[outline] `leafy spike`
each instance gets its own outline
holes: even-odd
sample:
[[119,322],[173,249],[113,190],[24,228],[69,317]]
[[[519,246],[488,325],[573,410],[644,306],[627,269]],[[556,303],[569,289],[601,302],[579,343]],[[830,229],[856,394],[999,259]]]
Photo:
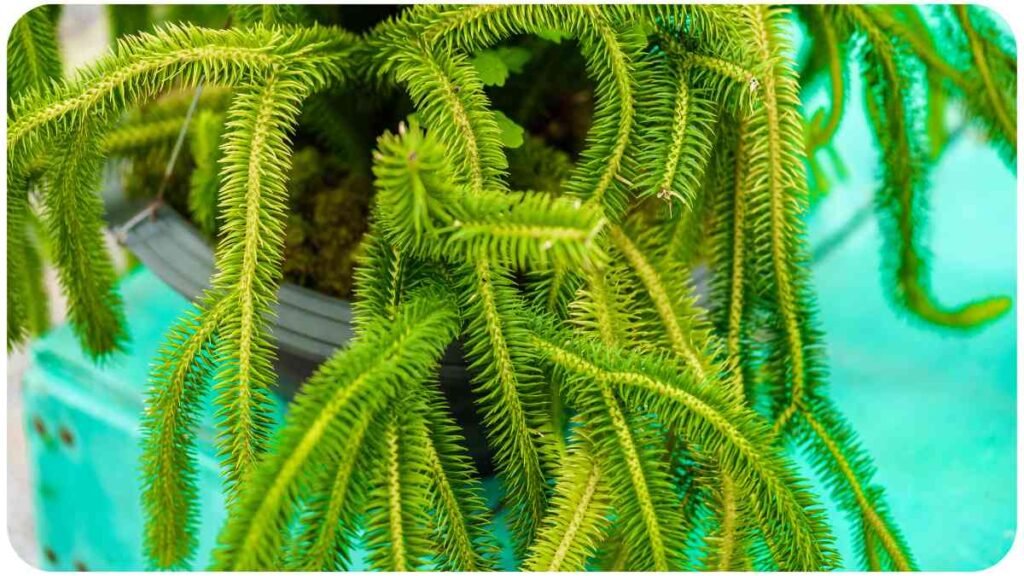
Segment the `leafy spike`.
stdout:
[[47,235],[53,243],[53,257],[61,285],[68,295],[68,317],[85,350],[94,357],[101,358],[118,351],[126,337],[121,298],[115,286],[116,275],[104,238],[103,206],[101,198],[91,192],[98,189],[101,177],[102,161],[99,151],[98,130],[95,125],[85,125],[61,138],[57,145],[70,153],[55,160],[49,171],[43,197]]
[[574,432],[574,440],[557,482],[552,508],[545,517],[543,527],[533,545],[525,567],[531,571],[582,571],[588,558],[594,555],[608,527],[611,508],[607,476],[601,470],[597,459],[592,453],[591,442],[578,427]]
[[369,436],[377,446],[374,459],[378,467],[368,500],[366,541],[371,565],[379,570],[391,572],[405,572],[415,570],[430,553],[427,524],[426,508],[429,467],[424,443],[425,433],[422,413],[398,399],[381,417],[380,430]]
[[519,367],[527,366],[528,356],[522,315],[523,307],[514,291],[507,272],[495,267],[486,260],[480,260],[461,270],[462,284],[461,301],[467,321],[466,332],[466,352],[478,396],[477,400],[494,454],[496,467],[503,480],[512,512],[514,535],[521,546],[531,541],[543,515],[547,499],[544,473],[547,435],[543,388]]
[[287,212],[285,178],[291,163],[287,135],[297,121],[298,109],[305,89],[292,78],[272,77],[259,88],[238,94],[228,116],[222,164],[224,168],[220,204],[224,220],[217,258],[218,271],[213,280],[214,289],[222,293],[222,302],[235,312],[224,317],[218,341],[217,402],[224,427],[219,435],[219,447],[231,487],[244,480],[263,449],[271,422],[268,393],[275,385],[272,366],[274,352],[268,331],[267,320],[281,274],[280,261],[283,256],[284,216]]
[[1010,299],[1004,295],[980,299],[949,309],[937,304],[928,287],[928,266],[921,248],[919,221],[924,213],[924,190],[927,185],[927,170],[925,150],[917,135],[922,132],[909,79],[917,73],[899,45],[893,43],[865,10],[850,6],[847,16],[857,28],[871,40],[862,53],[869,81],[868,102],[876,109],[886,113],[874,116],[876,135],[884,168],[882,186],[876,195],[876,207],[883,224],[882,229],[895,257],[891,266],[895,273],[896,283],[895,297],[897,302],[922,319],[933,324],[955,329],[970,329],[996,320],[1010,309]]
[[594,382],[604,382],[613,387],[628,405],[645,405],[685,432],[688,437],[701,439],[705,447],[754,500],[752,508],[764,525],[774,528],[765,537],[775,540],[780,568],[814,570],[832,565],[836,561],[830,545],[831,537],[808,493],[796,480],[781,456],[757,440],[770,436],[755,415],[724,397],[717,388],[693,383],[688,375],[680,375],[675,363],[659,361],[655,356],[618,350],[575,339],[558,338],[541,324],[531,337],[531,342],[544,357],[570,374],[569,382],[576,387],[594,386]]
[[347,441],[351,434],[365,427],[384,410],[406,379],[424,377],[435,364],[456,331],[456,314],[451,305],[437,303],[451,301],[444,293],[429,291],[415,296],[399,307],[394,322],[373,324],[347,349],[331,357],[304,386],[294,401],[271,451],[261,461],[236,498],[220,538],[214,564],[217,569],[257,569],[275,566],[291,509],[325,462],[336,461],[348,448]]
[[426,383],[423,388],[426,404],[424,412],[429,440],[425,445],[428,469],[431,482],[431,506],[433,510],[433,538],[440,543],[438,569],[457,571],[477,571],[494,568],[497,545],[492,534],[486,530],[489,514],[484,503],[482,486],[476,478],[466,451],[461,445],[462,437],[456,424],[448,414],[448,408],[438,388]]
[[203,311],[201,307],[191,311],[172,328],[158,354],[152,376],[155,385],[150,388],[143,417],[142,465],[143,477],[142,503],[146,513],[146,555],[152,566],[162,569],[183,568],[190,561],[197,545],[196,528],[198,513],[195,507],[197,474],[196,431],[199,421],[199,403],[207,393],[216,361],[214,344],[219,323],[225,312],[224,307],[215,305]]
[[63,76],[61,59],[56,40],[56,22],[51,12],[55,9],[50,6],[40,6],[24,14],[13,26],[8,42],[8,94],[9,102],[25,95],[32,89],[42,89]]

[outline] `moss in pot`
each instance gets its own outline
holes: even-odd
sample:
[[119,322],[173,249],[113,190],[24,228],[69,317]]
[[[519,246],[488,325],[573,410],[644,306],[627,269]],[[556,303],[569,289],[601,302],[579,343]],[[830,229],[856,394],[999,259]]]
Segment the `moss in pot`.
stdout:
[[[9,212],[28,211],[28,184],[40,178],[73,326],[97,357],[117,352],[120,306],[98,237],[101,211],[91,195],[120,116],[169,90],[228,89],[224,110],[203,107],[186,123],[196,136],[181,178],[161,180],[163,198],[218,238],[214,273],[195,310],[172,329],[154,372],[144,419],[146,546],[155,568],[186,567],[194,550],[194,419],[199,399],[211,389],[224,415],[219,441],[230,513],[212,562],[215,569],[344,569],[355,546],[368,547],[373,568],[494,569],[493,519],[436,372],[452,342],[463,341],[485,439],[492,448],[520,567],[527,569],[830,569],[838,564],[831,527],[783,447],[788,440],[803,446],[864,541],[858,561],[868,569],[913,569],[913,557],[889,512],[869,458],[828,396],[800,215],[808,196],[804,159],[831,139],[833,122],[802,117],[789,18],[798,17],[829,61],[809,60],[801,78],[843,78],[846,51],[855,40],[870,47],[862,52],[884,178],[878,211],[895,223],[888,238],[898,259],[893,301],[927,321],[950,327],[976,327],[1006,312],[1006,298],[987,298],[953,310],[935,304],[926,288],[913,199],[896,192],[923,188],[921,137],[908,95],[921,85],[912,62],[937,55],[910,53],[898,38],[930,34],[926,27],[906,27],[906,8],[835,6],[788,10],[765,6],[416,6],[352,34],[333,10],[267,6],[234,8],[228,30],[173,25],[123,41],[118,50],[75,80],[32,86],[10,106]],[[359,219],[333,220],[338,205],[369,207],[371,218],[356,261],[352,340],[325,360],[295,396],[281,430],[267,429],[267,398],[277,385],[274,309],[286,301],[285,278],[339,292],[351,254],[342,249],[335,268],[317,269],[323,248],[353,244]],[[1004,117],[1014,115],[1004,41],[978,9],[944,6],[938,15],[957,25],[948,58],[991,54],[988,102],[962,101],[999,147],[1016,149]],[[712,276],[707,302],[696,302],[688,272],[701,261]],[[545,42],[569,48],[574,57],[535,59]],[[973,67],[949,65],[957,82],[974,87]],[[45,41],[53,22],[38,14],[30,33]],[[842,115],[842,84],[836,81],[831,115]],[[364,114],[357,104],[383,102],[381,116]],[[65,150],[36,170],[34,160],[52,150]],[[154,175],[140,162],[131,168],[142,182]],[[524,90],[520,114],[507,91]],[[518,73],[545,81],[510,82]],[[218,146],[200,140],[216,131]]]

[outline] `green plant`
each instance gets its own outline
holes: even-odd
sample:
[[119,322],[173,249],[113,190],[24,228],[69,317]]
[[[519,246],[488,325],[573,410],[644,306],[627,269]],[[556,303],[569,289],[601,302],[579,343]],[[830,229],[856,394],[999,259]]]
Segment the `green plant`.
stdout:
[[[38,192],[73,324],[87,350],[102,358],[123,342],[120,304],[101,237],[102,207],[94,193],[107,152],[145,150],[189,130],[192,139],[189,205],[195,221],[219,236],[213,285],[171,332],[159,355],[144,415],[146,546],[154,567],[185,567],[195,550],[195,432],[199,403],[211,391],[220,410],[220,448],[230,512],[212,563],[218,569],[344,568],[353,545],[364,541],[375,569],[494,569],[497,553],[480,484],[433,376],[442,351],[456,338],[464,340],[521,567],[532,569],[828,569],[838,561],[818,499],[796,473],[784,446],[792,440],[804,450],[855,527],[863,568],[908,570],[915,564],[872,477],[874,466],[825,392],[826,368],[810,290],[802,214],[808,203],[807,159],[829,143],[842,117],[848,52],[858,53],[866,77],[868,111],[882,155],[878,206],[891,246],[894,301],[925,321],[960,329],[984,324],[1007,310],[1008,299],[992,297],[949,311],[931,298],[918,233],[928,173],[946,132],[935,111],[956,100],[1012,163],[1016,152],[1015,57],[1011,41],[975,7],[933,7],[929,15],[951,31],[942,50],[915,7],[805,6],[795,12],[816,49],[799,76],[793,57],[793,21],[785,8],[762,6],[413,6],[357,34],[329,24],[338,14],[295,7],[233,7],[228,30],[173,23],[120,40],[115,51],[71,80],[49,83],[59,72],[36,46],[53,46],[53,22],[32,11],[9,46],[12,85],[25,85],[8,106],[9,346],[24,337],[28,283],[23,283],[27,194]],[[355,274],[357,337],[304,384],[279,431],[270,429],[269,396],[275,385],[269,319],[283,273],[292,157],[290,139],[313,106],[325,147],[374,178],[373,217]],[[492,107],[486,87],[510,83],[530,52],[553,48],[577,48],[593,86],[593,111],[583,148],[558,150]],[[367,134],[356,118],[329,113],[338,100],[369,89],[408,96],[415,113],[378,140],[371,160],[361,157]],[[832,106],[804,121],[798,92],[821,75],[830,78]],[[712,274],[708,304],[698,303],[690,272],[703,262]],[[204,93],[165,101],[149,115],[128,113],[168,91],[200,88]],[[537,191],[511,191],[509,171]],[[191,115],[202,98],[223,102]],[[541,96],[525,91],[524,112]],[[915,102],[930,87],[927,110]]]

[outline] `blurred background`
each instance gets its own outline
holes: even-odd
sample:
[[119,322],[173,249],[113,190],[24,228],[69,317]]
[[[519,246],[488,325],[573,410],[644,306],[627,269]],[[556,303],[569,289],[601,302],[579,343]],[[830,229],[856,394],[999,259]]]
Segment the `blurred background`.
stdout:
[[[817,254],[813,273],[828,350],[832,394],[878,465],[878,482],[886,488],[892,510],[922,570],[975,570],[994,565],[1011,546],[1016,528],[1016,307],[999,321],[971,334],[940,330],[909,319],[889,304],[881,268],[881,240],[870,203],[876,180],[876,152],[864,118],[859,75],[852,74],[848,111],[835,142],[846,171],[809,215],[810,241]],[[82,360],[62,322],[63,310],[50,273],[55,328],[30,348],[8,354],[8,534],[19,555],[37,566],[61,569],[141,569],[135,436],[93,436],[60,420],[58,406],[40,401],[33,406],[52,408],[58,416],[25,412],[22,377],[30,363],[56,359],[65,366]],[[956,137],[933,176],[926,239],[932,255],[932,285],[941,303],[952,304],[994,294],[1016,295],[1016,177],[970,128]],[[134,374],[105,418],[137,435],[137,413],[149,358],[165,326],[187,303],[144,269],[125,279],[126,300],[135,338],[126,358],[114,368]],[[108,37],[103,6],[65,6],[60,29],[67,70],[93,60],[107,49]],[[208,544],[220,515],[218,494],[207,494],[201,537]],[[829,506],[842,553],[849,558],[852,539],[847,523]],[[48,450],[63,450],[70,463],[57,464],[39,455]],[[812,111],[826,96],[812,92],[806,101]],[[100,370],[81,377],[106,383]],[[956,124],[958,111],[950,109],[950,122]],[[40,517],[35,510],[48,510],[51,516]],[[60,478],[60,487],[44,479]]]
[[[29,478],[28,471],[21,384],[22,376],[28,362],[28,356],[25,350],[19,350],[8,354],[7,375],[8,416],[7,423],[9,461],[7,467],[8,489],[7,495],[8,511],[8,534],[15,549],[21,557],[38,566],[40,554],[35,531],[36,527],[33,511],[32,487]],[[69,71],[89,62],[102,55],[108,49],[108,28],[103,6],[93,5],[72,5],[64,7],[59,30],[65,67]],[[46,276],[51,298],[52,325],[57,326],[63,322],[64,314],[63,300],[57,288],[55,272],[48,268]]]

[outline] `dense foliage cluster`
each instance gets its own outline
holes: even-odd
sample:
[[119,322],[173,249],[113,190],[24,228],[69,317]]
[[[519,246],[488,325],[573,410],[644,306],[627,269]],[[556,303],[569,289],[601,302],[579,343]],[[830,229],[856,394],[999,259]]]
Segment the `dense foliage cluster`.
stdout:
[[[115,50],[71,79],[63,79],[54,33],[57,9],[36,9],[17,22],[9,44],[8,164],[8,347],[44,326],[40,246],[44,238],[68,299],[70,321],[85,348],[99,358],[116,352],[126,337],[115,275],[102,235],[104,207],[96,194],[105,161],[122,156],[142,189],[169,186],[161,166],[187,135],[183,209],[218,242],[211,288],[170,332],[154,369],[143,420],[147,554],[156,568],[187,567],[196,547],[196,425],[205,396],[219,406],[219,449],[230,511],[212,561],[214,569],[334,569],[348,567],[352,549],[364,546],[375,569],[495,569],[498,550],[479,478],[436,380],[437,362],[455,338],[464,344],[520,567],[535,570],[829,569],[839,562],[819,498],[796,472],[787,445],[803,449],[855,529],[862,568],[912,570],[913,559],[887,508],[870,459],[826,394],[826,366],[811,293],[803,219],[813,183],[822,190],[820,158],[842,120],[851,61],[861,69],[881,168],[876,210],[884,226],[894,302],[924,321],[956,329],[982,325],[1009,309],[1007,298],[987,298],[951,309],[932,298],[920,233],[929,173],[950,136],[945,112],[954,101],[1013,165],[1016,154],[1016,56],[1012,38],[975,7],[770,6],[414,6],[382,19],[367,10],[265,5],[179,8],[154,30],[144,10],[113,10]],[[272,429],[270,395],[275,387],[272,311],[285,268],[309,271],[322,263],[285,256],[287,250],[346,223],[349,210],[372,214],[355,266],[357,336],[304,383],[280,428]],[[545,87],[561,82],[585,86],[561,100],[568,114],[537,116]],[[827,80],[831,105],[804,118],[799,92]],[[365,114],[360,101],[395,101],[392,116]],[[805,29],[810,57],[797,66],[796,26]],[[313,225],[290,230],[298,196]],[[700,295],[691,281],[696,267],[708,269],[710,286]],[[323,199],[295,192],[319,177]],[[568,51],[582,63],[575,72],[557,68]],[[515,80],[531,57],[539,65],[534,78]],[[347,252],[325,260],[331,268],[349,265]],[[347,228],[353,245],[363,230]]]

